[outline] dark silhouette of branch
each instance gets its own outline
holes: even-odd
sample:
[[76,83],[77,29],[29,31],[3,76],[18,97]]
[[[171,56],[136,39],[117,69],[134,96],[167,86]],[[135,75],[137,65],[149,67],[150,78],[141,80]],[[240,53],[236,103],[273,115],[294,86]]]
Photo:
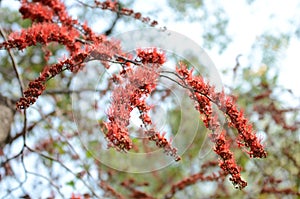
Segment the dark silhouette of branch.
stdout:
[[[7,51],[11,60],[12,64],[14,70],[20,86],[20,91],[23,97],[24,85],[21,75],[20,76],[19,72],[17,68],[17,64],[14,56],[10,49],[7,49]],[[0,33],[6,43],[7,40],[6,37],[4,30],[3,31],[1,24],[0,27]]]
[[[111,35],[111,34],[117,23],[120,18],[120,15],[118,11],[116,14],[116,16],[114,20],[110,27],[110,28],[107,29],[104,33],[104,34],[108,36]],[[120,5],[119,6],[120,8]]]
[[[7,49],[9,56],[11,60],[14,71],[15,71],[16,77],[19,83],[20,89],[20,91],[23,98],[24,96],[24,84],[21,75],[20,75],[17,67],[17,63],[16,62],[13,54],[10,49]],[[23,142],[23,150],[26,142],[27,121],[27,117],[26,110],[24,110],[24,115],[23,130],[22,132],[24,144]],[[5,42],[7,41],[6,36],[1,26],[0,27],[0,33],[3,38]]]

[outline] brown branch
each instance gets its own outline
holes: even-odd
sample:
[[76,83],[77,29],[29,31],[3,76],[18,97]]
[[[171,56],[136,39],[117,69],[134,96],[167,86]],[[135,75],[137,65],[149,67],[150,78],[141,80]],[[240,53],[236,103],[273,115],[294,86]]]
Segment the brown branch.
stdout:
[[97,92],[102,93],[100,92],[105,92],[108,90],[102,89],[94,89],[84,88],[86,89],[75,90],[71,90],[63,89],[65,90],[58,89],[46,90],[45,89],[44,94],[49,95],[54,95],[59,94],[57,95],[64,94],[78,94],[84,92]]
[[200,181],[204,182],[211,181],[216,181],[227,176],[221,171],[217,174],[213,173],[210,175],[206,176],[205,177],[203,172],[200,172],[192,175],[171,186],[171,187],[170,191],[166,194],[165,193],[164,199],[170,199],[178,192]]
[[292,161],[292,162],[296,168],[300,168],[300,165],[297,161],[295,157],[293,157],[293,155],[291,153],[290,149],[286,148],[284,148],[282,152],[284,153],[282,154],[285,154],[288,159]]
[[[35,126],[44,120],[49,116],[55,113],[55,111],[53,111],[49,113],[43,117],[39,120],[31,124],[27,127],[27,132],[31,131]],[[9,138],[7,143],[10,144],[12,144],[13,140],[14,141],[23,135],[23,129],[22,131],[13,136],[14,137]]]
[[59,195],[63,198],[64,198],[64,196],[60,190],[60,189],[59,185],[56,185],[53,181],[53,180],[45,176],[35,172],[27,171],[26,170],[27,174],[30,174],[41,178],[49,182],[51,185],[52,186],[56,189]]
[[62,166],[65,170],[72,174],[75,178],[81,181],[91,192],[95,198],[99,198],[101,197],[97,195],[95,191],[88,183],[75,173],[72,170],[59,160],[55,158],[38,151],[27,146],[27,148],[30,152],[35,153],[42,157],[43,158],[50,160],[57,163]]
[[[121,17],[119,12],[117,12],[116,15],[116,17],[111,25],[104,33],[105,35],[109,36],[111,34],[117,23],[120,18]],[[118,5],[119,8],[118,9],[120,10],[120,5]]]
[[[110,2],[106,1],[102,2],[95,0],[94,1],[95,5],[90,5],[79,0],[77,0],[78,3],[86,7],[92,8],[95,9],[109,10],[118,14],[118,15],[129,16],[127,17],[132,17],[137,20],[141,21],[143,23],[148,24],[152,27],[159,25],[157,24],[159,23],[155,20],[151,20],[149,17],[145,17],[139,12],[135,12],[131,9],[120,7],[120,4],[117,2],[110,4]],[[164,27],[162,28],[159,29],[165,30],[166,28]]]
[[234,68],[233,67],[234,79],[236,78],[236,74],[238,69],[240,66],[239,58],[243,55],[239,54],[237,55],[235,61],[236,59],[236,64]]
[[121,183],[121,187],[122,186],[131,192],[130,198],[137,199],[142,199],[140,198],[147,199],[156,199],[156,198],[144,192],[137,190],[138,189],[134,186],[147,186],[148,184],[149,183],[144,183],[141,185],[137,185],[135,184],[135,180],[133,179],[129,179],[124,181]]
[[[15,58],[13,54],[9,48],[7,48],[8,53],[10,58],[12,62],[12,65],[19,83],[20,87],[20,90],[22,97],[26,97],[24,95],[24,83],[20,74],[18,70],[17,65]],[[26,144],[26,140],[27,124],[27,117],[26,110],[24,110],[24,118],[22,134],[23,138],[23,147],[21,152],[23,153],[24,148]],[[5,42],[7,41],[6,36],[1,26],[0,27],[0,33],[3,38]]]
[[[24,85],[21,75],[20,75],[18,70],[17,68],[17,64],[15,58],[13,54],[9,48],[7,48],[7,51],[11,60],[12,64],[14,70],[20,86],[20,91],[22,96],[24,97],[23,94],[24,89]],[[3,38],[6,43],[7,41],[6,36],[4,30],[3,31],[1,24],[0,27],[0,33]]]

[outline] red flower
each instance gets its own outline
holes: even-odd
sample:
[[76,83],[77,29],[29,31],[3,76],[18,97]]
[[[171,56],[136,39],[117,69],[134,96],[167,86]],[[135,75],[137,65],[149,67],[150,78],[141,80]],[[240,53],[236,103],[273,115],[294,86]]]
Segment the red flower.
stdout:
[[24,0],[23,0],[21,8],[20,7],[19,11],[23,16],[24,19],[28,18],[32,20],[32,21],[43,22],[52,22],[52,19],[54,15],[53,10],[47,6],[44,6],[40,3],[30,3]]
[[[230,181],[239,188],[243,188],[248,184],[243,180],[241,178],[240,171],[235,162],[233,154],[229,148],[229,142],[225,138],[225,131],[222,130],[218,119],[218,115],[212,111],[212,103],[214,103],[224,114],[228,116],[228,120],[229,126],[236,128],[239,134],[237,142],[238,142],[238,146],[242,146],[250,148],[250,157],[260,157],[258,158],[266,157],[266,152],[253,131],[252,126],[245,117],[242,111],[238,111],[237,107],[232,99],[228,97],[222,92],[215,92],[215,88],[204,82],[202,77],[192,75],[192,70],[188,70],[182,62],[176,71],[180,78],[180,82],[185,87],[187,87],[190,93],[190,97],[195,101],[195,108],[203,115],[202,119],[206,127],[212,131],[211,138],[215,145],[214,151],[220,156],[220,168],[231,175]],[[222,134],[218,135],[219,131]]]
[[240,170],[236,164],[235,161],[233,154],[230,150],[229,147],[229,143],[225,138],[225,130],[224,130],[218,135],[214,135],[218,137],[212,139],[215,143],[215,145],[214,149],[215,153],[219,155],[221,159],[220,160],[220,167],[225,173],[229,173],[231,176],[230,180],[232,181],[234,185],[241,189],[247,186],[247,182],[243,180],[242,179],[240,175]]
[[178,75],[181,77],[181,83],[182,83],[189,88],[191,98],[196,102],[196,108],[200,113],[205,115],[204,122],[207,128],[214,131],[218,129],[219,125],[217,119],[217,115],[213,114],[211,106],[211,102],[217,105],[218,108],[226,114],[229,118],[229,125],[237,129],[239,134],[238,141],[239,143],[244,142],[244,146],[250,148],[249,155],[250,153],[250,157],[260,157],[258,158],[266,157],[266,153],[263,148],[259,140],[253,131],[252,126],[249,122],[245,117],[242,111],[239,111],[233,100],[222,92],[216,92],[214,88],[208,84],[204,82],[202,77],[192,75],[192,70],[189,71],[182,62],[177,70]]
[[79,195],[76,195],[73,193],[72,192],[71,199],[80,199],[83,198]]
[[[109,146],[113,146],[119,150],[125,151],[130,150],[132,146],[127,127],[129,125],[130,113],[135,108],[139,109],[141,119],[145,127],[150,126],[152,122],[148,112],[150,108],[146,103],[145,98],[149,96],[156,87],[156,82],[159,76],[160,63],[165,63],[165,55],[161,52],[159,52],[155,49],[149,49],[143,50],[139,49],[137,53],[143,65],[139,65],[132,69],[128,66],[126,70],[126,78],[120,79],[118,81],[119,85],[115,88],[112,97],[112,103],[110,109],[109,107],[108,116],[109,122],[105,123],[107,130],[106,136],[109,141]],[[163,148],[167,155],[173,156],[177,162],[180,158],[177,154],[177,149],[171,146],[171,143],[152,127],[150,130],[145,130],[145,134],[148,136],[149,140],[154,141],[158,147]]]
[[163,64],[166,62],[166,58],[164,53],[159,51],[155,48],[151,48],[147,49],[138,49],[137,51],[137,55],[141,60],[141,62],[145,64],[146,63],[150,63],[162,65]]

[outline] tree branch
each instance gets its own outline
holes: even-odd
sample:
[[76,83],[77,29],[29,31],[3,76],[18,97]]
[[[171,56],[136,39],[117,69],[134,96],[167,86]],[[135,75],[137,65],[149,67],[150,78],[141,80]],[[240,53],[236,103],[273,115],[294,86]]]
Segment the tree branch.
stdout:
[[[17,64],[14,56],[10,49],[7,49],[7,51],[11,60],[12,64],[14,70],[20,86],[20,91],[22,96],[25,97],[23,96],[24,94],[23,95],[24,88],[24,84],[21,76],[18,71],[17,66]],[[7,40],[6,37],[4,30],[3,31],[1,24],[0,27],[0,33],[6,43]]]

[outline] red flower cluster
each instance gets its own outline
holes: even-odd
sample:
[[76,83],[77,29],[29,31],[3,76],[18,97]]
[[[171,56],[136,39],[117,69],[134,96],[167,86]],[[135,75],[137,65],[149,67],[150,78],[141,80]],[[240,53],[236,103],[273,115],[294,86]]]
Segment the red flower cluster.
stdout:
[[147,49],[138,49],[137,51],[137,55],[141,60],[142,63],[147,64],[151,63],[152,64],[157,64],[161,65],[165,63],[166,62],[166,58],[164,53],[159,51],[155,48],[149,48]]
[[170,142],[164,137],[164,134],[160,134],[160,133],[155,131],[156,130],[152,129],[145,131],[145,133],[148,136],[149,140],[154,141],[158,147],[163,148],[165,153],[170,156],[174,157],[175,161],[180,161],[181,159],[181,158],[177,153],[177,149],[173,147],[172,146]]
[[214,151],[217,154],[221,157],[220,164],[220,168],[227,174],[228,172],[231,176],[230,180],[232,181],[234,185],[241,189],[247,186],[247,182],[241,179],[240,172],[240,170],[236,164],[235,161],[233,154],[230,150],[229,147],[229,143],[225,138],[225,130],[223,130],[219,136],[218,134],[218,137],[214,139],[215,145]]
[[[67,70],[75,73],[82,69],[84,66],[85,61],[92,60],[102,60],[103,64],[108,67],[107,61],[115,54],[121,54],[120,48],[118,43],[106,41],[100,43],[87,46],[83,50],[79,50],[76,54],[74,54],[70,57],[58,63],[49,66],[45,66],[43,70],[38,78],[29,83],[28,89],[24,92],[24,97],[20,98],[16,105],[18,109],[23,109],[27,108],[34,103],[35,103],[36,99],[40,96],[45,89],[45,83],[50,79],[61,73],[62,71]],[[105,54],[105,59],[102,58]]]
[[[119,150],[125,151],[130,150],[132,146],[127,127],[129,125],[130,113],[135,108],[139,109],[141,119],[145,127],[150,126],[152,123],[151,119],[148,114],[150,107],[145,103],[145,98],[151,94],[156,87],[156,82],[159,76],[159,68],[165,61],[165,55],[153,48],[143,50],[141,49],[137,50],[138,59],[144,64],[140,65],[133,69],[128,69],[129,65],[122,73],[123,78],[117,77],[119,85],[114,90],[112,97],[112,103],[108,113],[109,122],[105,124],[107,129],[106,136],[110,143],[110,146],[113,146]],[[152,126],[151,130],[145,130],[145,133],[151,141],[155,142],[157,146],[163,148],[168,155],[173,156],[177,161],[181,158],[177,154],[177,150],[171,146],[170,142],[159,133],[155,131]]]
[[136,68],[135,70],[131,70],[127,69],[125,74],[126,78],[123,79],[119,78],[119,85],[115,88],[112,97],[112,104],[108,112],[109,123],[106,123],[106,127],[108,131],[106,135],[111,144],[117,148],[117,149],[126,151],[132,148],[132,144],[128,134],[127,126],[129,125],[130,113],[135,107],[139,109],[141,115],[140,117],[145,124],[151,124],[151,120],[147,113],[150,108],[148,106],[145,102],[144,98],[150,94],[154,90],[156,86],[155,82],[157,81],[158,75],[157,68],[145,65]]
[[22,15],[24,19],[31,19],[34,23],[34,21],[41,22],[41,21],[48,22],[52,22],[52,21],[54,14],[52,9],[47,6],[45,6],[40,3],[30,3],[25,0],[23,0],[22,3],[22,5],[19,11]]
[[[193,76],[192,71],[187,69],[185,64],[181,63],[179,67],[176,71],[180,78],[180,83],[189,89],[191,98],[195,101],[195,108],[204,116],[202,119],[206,127],[212,131],[211,137],[213,142],[215,143],[215,147],[214,151],[221,157],[220,162],[220,167],[227,173],[231,174],[231,181],[240,188],[243,188],[248,184],[240,178],[240,170],[236,164],[232,153],[229,148],[229,142],[225,140],[225,132],[221,128],[217,114],[212,111],[212,103],[216,104],[219,109],[228,116],[228,122],[230,126],[236,128],[239,134],[238,139],[239,146],[244,146],[251,149],[249,150],[250,157],[260,157],[258,158],[266,157],[266,153],[263,148],[257,137],[253,131],[252,126],[245,117],[242,111],[239,112],[234,102],[222,92],[215,92],[215,88],[204,82],[203,78],[199,76]],[[219,131],[222,134],[218,135]]]
[[16,104],[17,108],[19,109],[23,109],[27,108],[35,102],[45,89],[45,84],[47,80],[54,77],[58,74],[67,69],[74,71],[78,65],[81,65],[84,61],[88,54],[83,52],[73,56],[70,58],[53,65],[44,67],[44,68],[39,77],[33,81],[30,82],[28,87],[26,91],[24,91],[24,97],[20,98],[20,99]]
[[[75,72],[83,68],[85,61],[94,60],[100,60],[103,65],[108,68],[110,66],[107,62],[116,54],[122,55],[119,43],[114,41],[108,41],[104,35],[96,35],[86,24],[80,25],[77,21],[72,19],[67,13],[64,4],[57,0],[35,1],[31,3],[23,0],[20,11],[23,15],[23,18],[28,18],[35,22],[32,26],[19,32],[15,32],[10,35],[8,40],[0,44],[0,48],[4,48],[8,49],[15,48],[22,50],[30,46],[34,46],[38,43],[46,46],[51,42],[56,42],[65,46],[70,53],[70,57],[56,64],[48,66],[45,66],[39,77],[33,81],[29,83],[29,88],[24,93],[24,97],[17,102],[17,109],[23,109],[28,107],[35,102],[45,89],[45,82],[64,71],[65,70],[69,70]],[[55,20],[59,20],[61,24],[59,26]],[[81,26],[82,32],[77,28]],[[78,39],[83,37],[83,40]]]
[[22,50],[30,46],[34,46],[38,43],[45,45],[51,42],[57,42],[67,47],[70,52],[77,52],[79,49],[79,43],[74,41],[79,35],[78,31],[74,29],[70,29],[64,26],[60,26],[54,23],[42,22],[44,23],[37,23],[33,25],[29,29],[24,29],[20,32],[15,32],[10,35],[8,41],[0,44],[0,48],[4,47],[5,49],[16,48]]
[[[49,8],[53,11],[54,15],[50,15],[58,18],[60,22],[66,26],[71,27],[72,27],[76,24],[78,24],[78,20],[73,20],[68,14],[65,7],[64,3],[58,0],[36,0],[32,1],[35,3],[30,3],[26,0],[22,0],[22,5],[20,9],[20,11],[23,15],[24,18],[37,19],[33,17],[36,15],[34,11],[34,7],[42,7],[39,5],[44,5],[44,9]],[[41,12],[38,19],[45,18],[46,19],[50,17],[45,15],[48,13],[46,13],[42,14]],[[56,18],[52,18],[51,22],[55,22],[53,20]]]
[[[231,98],[226,98],[225,102],[226,112],[226,113],[229,117],[230,118],[229,125],[237,129],[237,130],[239,134],[238,140],[237,140],[240,146],[244,146],[251,149],[248,153],[249,153],[250,157],[259,158],[265,158],[267,154],[266,153],[258,138],[253,132],[252,126],[244,115],[242,111],[239,111],[233,102]],[[240,144],[243,143],[242,145]]]

